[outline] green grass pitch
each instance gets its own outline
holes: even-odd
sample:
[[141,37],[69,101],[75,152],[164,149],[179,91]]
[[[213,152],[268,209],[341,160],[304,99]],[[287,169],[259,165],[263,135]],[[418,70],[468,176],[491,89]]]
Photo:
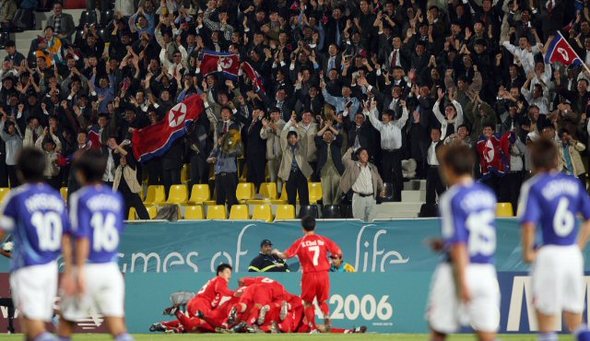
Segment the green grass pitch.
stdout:
[[[324,341],[341,341],[342,339],[355,340],[363,339],[380,340],[409,341],[428,341],[427,334],[369,334],[320,334],[316,335],[300,334],[238,334],[232,335],[210,334],[185,334],[181,335],[155,334],[137,334],[133,335],[136,341],[185,340],[210,340],[219,341],[232,340],[247,341],[284,340],[296,341],[301,340],[318,339]],[[86,334],[74,336],[73,341],[93,341],[112,340],[109,336],[105,334]],[[508,341],[536,341],[536,336],[532,334],[517,334],[515,335],[500,335],[498,339]],[[476,340],[472,335],[454,335],[449,338],[450,341]],[[16,335],[1,336],[0,339],[4,341],[18,341],[22,340],[22,335],[14,334]],[[559,338],[560,341],[573,340],[570,335],[564,335]]]

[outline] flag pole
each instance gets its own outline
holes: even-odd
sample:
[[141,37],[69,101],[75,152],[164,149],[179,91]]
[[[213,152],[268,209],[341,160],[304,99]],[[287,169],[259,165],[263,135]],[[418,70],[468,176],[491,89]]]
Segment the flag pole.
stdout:
[[565,42],[569,45],[576,58],[580,60],[580,62],[585,70],[588,74],[590,77],[590,69],[588,65],[581,59],[575,50],[565,38],[559,30],[557,30],[558,35],[562,38],[563,38]]

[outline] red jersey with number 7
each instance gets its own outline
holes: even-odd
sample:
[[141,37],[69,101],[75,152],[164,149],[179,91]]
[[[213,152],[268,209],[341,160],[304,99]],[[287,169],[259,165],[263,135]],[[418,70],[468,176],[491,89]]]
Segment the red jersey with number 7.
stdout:
[[286,250],[284,254],[289,258],[297,256],[299,259],[303,273],[322,272],[327,272],[330,268],[330,263],[328,259],[328,253],[335,255],[341,255],[342,253],[340,247],[335,242],[328,238],[317,234],[310,234],[303,237],[294,242],[291,247]]

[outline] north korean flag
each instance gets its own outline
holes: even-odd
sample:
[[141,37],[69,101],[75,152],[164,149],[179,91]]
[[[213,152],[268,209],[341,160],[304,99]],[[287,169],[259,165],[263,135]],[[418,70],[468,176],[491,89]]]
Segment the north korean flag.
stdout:
[[238,54],[211,51],[205,50],[202,55],[201,63],[199,68],[201,74],[206,75],[216,72],[222,72],[227,77],[234,80],[238,80],[238,74],[240,67],[240,59]]
[[574,64],[575,65],[582,65],[582,61],[571,46],[558,30],[556,35],[553,39],[549,46],[545,56],[545,63],[550,64],[550,63],[559,62],[567,66]]
[[153,125],[134,131],[132,137],[133,152],[137,160],[145,162],[155,157],[162,155],[172,146],[173,142],[185,135],[190,125],[200,117],[204,110],[204,105],[200,96],[196,95],[192,95],[183,101],[175,105],[166,115],[163,120]]

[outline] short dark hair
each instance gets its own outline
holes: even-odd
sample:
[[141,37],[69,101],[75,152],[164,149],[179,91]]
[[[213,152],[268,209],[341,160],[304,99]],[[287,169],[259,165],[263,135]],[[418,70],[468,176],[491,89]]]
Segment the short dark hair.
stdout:
[[223,263],[219,265],[216,270],[216,274],[218,275],[222,272],[227,269],[233,270],[232,266],[226,263]]
[[306,215],[308,216],[304,216],[301,220],[301,224],[304,230],[309,232],[310,231],[314,231],[316,226],[316,219],[312,216]]
[[442,165],[443,165],[452,171],[456,176],[471,175],[473,171],[475,162],[475,156],[473,151],[470,147],[463,144],[450,144],[442,147],[439,153],[439,159]]
[[99,151],[90,149],[82,153],[82,154],[74,163],[75,170],[81,172],[87,182],[94,182],[101,181],[106,169],[107,161],[106,157]]
[[554,142],[549,139],[545,138],[540,138],[534,142],[531,146],[531,161],[534,168],[539,169],[548,170],[552,169],[557,168],[558,152],[557,148]]
[[17,159],[17,163],[16,168],[19,175],[24,182],[36,182],[43,181],[44,177],[43,174],[46,167],[46,161],[44,153],[40,150],[35,148],[29,147],[24,147],[19,153]]
[[292,136],[298,137],[298,133],[295,131],[289,131],[287,134],[287,138],[290,138]]

